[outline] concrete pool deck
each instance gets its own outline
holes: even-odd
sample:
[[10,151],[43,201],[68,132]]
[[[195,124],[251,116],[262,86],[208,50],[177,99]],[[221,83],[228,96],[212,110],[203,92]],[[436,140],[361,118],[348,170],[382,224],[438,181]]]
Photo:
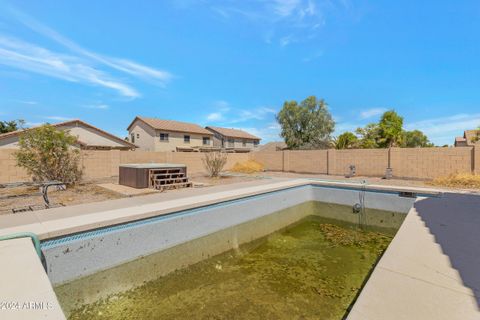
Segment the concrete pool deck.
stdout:
[[[479,305],[480,301],[480,259],[477,254],[480,243],[480,196],[448,193],[438,198],[418,198],[388,249],[373,272],[353,307],[348,319],[480,319]],[[157,194],[33,212],[0,217],[0,235],[24,231],[37,233],[41,239],[45,239],[115,224],[131,221],[262,193],[315,183],[327,186],[343,186],[359,188],[358,184],[316,181],[304,179],[271,179],[194,190]],[[0,272],[11,275],[4,280],[6,290],[2,290],[2,299],[20,298],[14,292],[27,292],[35,297],[51,297],[53,290],[43,270],[38,268],[33,270],[21,260],[11,258],[17,250],[0,248],[0,256],[10,264],[0,264]],[[63,319],[58,316],[59,302],[47,313],[26,314],[20,319]],[[368,185],[367,189],[378,190],[415,191],[421,193],[435,193],[435,189],[395,187]],[[22,251],[36,259],[40,268],[41,264],[29,239],[21,239]],[[0,319],[18,319],[16,312],[0,309]],[[6,248],[21,242],[14,240],[0,242]],[[40,282],[35,286],[31,286],[32,281]],[[24,281],[16,281],[22,276]],[[38,281],[42,276],[45,281]]]
[[29,238],[20,238],[6,241],[0,241],[0,255],[2,263],[0,265],[0,273],[2,277],[0,295],[0,319],[24,320],[25,319],[51,319],[60,320],[65,319],[64,315],[48,278]]
[[418,198],[389,247],[377,265],[357,300],[347,319],[351,320],[416,319],[448,320],[457,319],[480,319],[479,307],[480,303],[480,257],[478,253],[480,244],[480,196],[449,193],[440,198]]

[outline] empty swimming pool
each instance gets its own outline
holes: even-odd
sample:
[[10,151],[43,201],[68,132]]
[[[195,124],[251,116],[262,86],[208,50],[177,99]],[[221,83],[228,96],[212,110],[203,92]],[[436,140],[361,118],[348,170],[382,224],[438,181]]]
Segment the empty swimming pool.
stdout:
[[[378,257],[384,250],[415,200],[412,194],[382,190],[366,190],[362,187],[328,187],[309,184],[255,195],[164,215],[44,241],[41,246],[46,257],[48,274],[64,310],[72,319],[93,318],[128,319],[133,315],[150,320],[155,309],[159,318],[175,318],[182,314],[186,317],[221,318],[236,314],[250,302],[252,306],[251,312],[267,317],[280,317],[295,311],[298,317],[341,319],[348,308]],[[152,305],[162,306],[162,313]],[[250,295],[252,300],[241,300]],[[212,313],[217,305],[218,314]],[[208,299],[199,299],[208,294]],[[261,301],[260,296],[269,298]],[[137,297],[147,297],[140,301]]]

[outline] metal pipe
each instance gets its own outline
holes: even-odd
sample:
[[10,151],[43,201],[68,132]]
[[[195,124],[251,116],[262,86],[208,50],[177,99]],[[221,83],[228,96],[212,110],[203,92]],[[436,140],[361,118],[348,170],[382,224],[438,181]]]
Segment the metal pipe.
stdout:
[[21,233],[16,233],[8,235],[2,236],[0,236],[0,241],[5,240],[9,240],[23,238],[30,238],[32,241],[37,254],[42,261],[42,252],[40,246],[40,241],[38,237],[35,233],[29,232],[19,232]]

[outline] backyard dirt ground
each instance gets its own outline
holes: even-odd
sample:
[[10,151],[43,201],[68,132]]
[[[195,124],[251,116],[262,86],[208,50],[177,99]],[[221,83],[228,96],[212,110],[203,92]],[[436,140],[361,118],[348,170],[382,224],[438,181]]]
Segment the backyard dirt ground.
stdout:
[[[356,177],[348,179],[342,176],[336,176],[316,174],[286,173],[284,172],[263,172],[259,173],[248,174],[226,173],[218,178],[211,178],[202,174],[194,174],[190,176],[190,180],[196,185],[200,185],[203,187],[253,181],[260,179],[283,178],[312,178],[328,180],[336,180],[356,182],[364,180],[369,184],[374,184],[398,186],[427,187],[432,187],[447,190],[458,190],[474,192],[480,192],[480,190],[432,186],[429,181],[410,180],[392,179],[386,180],[381,178],[371,177]],[[61,205],[66,206],[85,203],[89,203],[127,197],[126,195],[103,188],[100,184],[118,184],[118,177],[112,177],[98,181],[91,181],[82,183],[62,191],[49,191],[49,198],[52,205],[57,206]],[[11,189],[0,189],[0,214],[5,214],[12,213],[12,209],[25,208],[30,205],[35,210],[44,209],[44,204],[43,199],[38,190],[34,188],[15,188]],[[5,198],[6,195],[11,195],[14,194],[26,194],[31,195],[27,197]],[[167,192],[177,192],[174,190],[168,190]]]
[[[48,193],[48,197],[52,206],[65,206],[102,201],[127,197],[126,195],[101,187],[100,184],[118,184],[118,177],[113,177],[100,180],[84,182],[61,191],[57,191],[51,188]],[[19,188],[0,189],[0,215],[12,213],[12,209],[25,209],[30,206],[35,210],[45,209],[44,202],[38,188],[18,187]],[[196,184],[200,184],[204,187],[250,181],[258,179],[253,175],[224,175],[218,178],[211,178],[205,175],[199,174],[190,176],[190,180]],[[19,195],[21,197],[8,198],[6,196]],[[175,192],[175,190],[169,190],[163,192]]]

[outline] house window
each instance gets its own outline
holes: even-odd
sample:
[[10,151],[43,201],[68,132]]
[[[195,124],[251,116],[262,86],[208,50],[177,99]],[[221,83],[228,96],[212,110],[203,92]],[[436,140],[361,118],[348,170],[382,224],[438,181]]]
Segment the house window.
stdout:
[[228,140],[228,147],[234,147],[234,139],[230,138]]
[[257,147],[259,144],[259,140],[254,140],[254,147]]
[[131,135],[131,142],[134,143],[135,143],[135,135],[133,132]]
[[160,141],[167,142],[169,141],[169,134],[167,133],[160,133]]
[[203,145],[210,145],[210,137],[203,137]]
[[243,140],[242,142],[242,146],[245,147],[246,147],[247,143],[246,140]]
[[184,135],[184,143],[190,143],[190,135]]
[[137,133],[136,136],[137,139],[141,138],[140,137],[139,133]]

